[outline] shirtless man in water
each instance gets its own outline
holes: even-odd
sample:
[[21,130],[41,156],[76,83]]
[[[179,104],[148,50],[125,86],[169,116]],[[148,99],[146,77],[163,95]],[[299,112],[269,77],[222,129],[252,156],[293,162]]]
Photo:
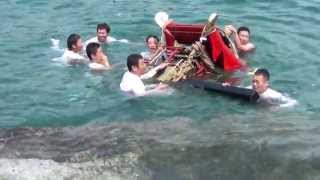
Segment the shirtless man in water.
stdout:
[[111,67],[111,66],[106,55],[103,52],[101,47],[99,43],[92,42],[94,43],[89,43],[87,47],[86,46],[86,51],[88,58],[89,56],[90,61],[89,68],[92,70],[103,70],[110,69]]
[[248,27],[244,27],[244,26],[238,28],[238,31],[233,25],[230,25],[226,26],[226,31],[232,35],[234,35],[234,38],[235,44],[237,48],[240,53],[246,53],[251,52],[255,49],[255,45],[251,42],[250,41],[250,31]]

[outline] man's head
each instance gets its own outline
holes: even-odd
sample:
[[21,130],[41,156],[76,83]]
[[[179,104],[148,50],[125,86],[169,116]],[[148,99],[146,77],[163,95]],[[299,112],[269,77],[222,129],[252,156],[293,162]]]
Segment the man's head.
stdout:
[[256,91],[259,95],[260,94],[266,91],[269,85],[269,81],[270,75],[267,69],[264,69],[263,68],[256,70],[256,71],[252,80],[252,89]]
[[249,43],[250,39],[250,31],[248,27],[241,26],[243,27],[239,27],[237,31],[237,33],[239,37],[241,44],[245,45],[245,44]]
[[109,25],[105,23],[100,23],[102,24],[98,24],[97,27],[96,32],[97,30],[97,37],[99,42],[104,43],[107,41],[107,37],[111,29],[110,29]]
[[100,44],[96,43],[89,43],[86,48],[86,52],[88,57],[90,60],[90,61],[94,61],[102,59],[103,54],[102,50],[100,46]]
[[72,34],[68,37],[67,42],[67,46],[69,50],[76,52],[80,52],[82,50],[83,46],[83,45],[80,35],[76,34]]
[[159,38],[155,35],[149,35],[148,37],[147,35],[146,42],[148,47],[151,52],[155,52],[158,48],[159,42]]
[[142,56],[138,54],[132,54],[127,57],[127,66],[129,71],[139,76],[145,73],[145,64]]

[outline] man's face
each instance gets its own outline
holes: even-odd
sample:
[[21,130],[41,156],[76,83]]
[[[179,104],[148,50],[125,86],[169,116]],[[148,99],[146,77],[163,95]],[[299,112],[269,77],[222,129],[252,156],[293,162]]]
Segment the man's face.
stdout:
[[139,59],[139,61],[138,66],[133,66],[133,70],[135,74],[140,75],[144,74],[146,69],[146,67],[143,59]]
[[249,43],[250,35],[248,31],[240,31],[238,34],[240,42],[242,42],[240,43],[244,45],[248,43]]
[[148,49],[149,47],[150,52],[155,52],[156,51],[158,47],[158,43],[157,39],[156,39],[152,37],[148,39],[147,43]]
[[83,47],[83,43],[81,39],[82,38],[79,38],[76,43],[77,44],[73,45],[73,50],[76,52],[81,52]]
[[259,95],[260,94],[266,91],[268,87],[268,82],[264,76],[262,75],[254,75],[253,79],[252,80],[252,89],[256,91]]
[[108,34],[106,29],[98,29],[97,33],[98,41],[102,43],[104,43],[108,40],[107,39]]

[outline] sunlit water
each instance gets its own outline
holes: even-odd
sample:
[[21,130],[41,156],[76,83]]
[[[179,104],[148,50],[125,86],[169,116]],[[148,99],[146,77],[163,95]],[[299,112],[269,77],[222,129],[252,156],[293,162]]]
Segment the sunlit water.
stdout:
[[[0,32],[0,125],[0,158],[29,159],[52,159],[58,162],[86,162],[91,160],[74,158],[76,153],[85,152],[94,157],[107,158],[113,155],[131,152],[139,154],[138,172],[147,179],[320,179],[319,143],[320,79],[319,51],[320,43],[318,36],[320,25],[320,2],[296,0],[292,1],[273,1],[257,2],[252,0],[240,1],[231,0],[223,1],[127,1],[123,0],[103,1],[98,0],[70,2],[63,1],[17,0],[5,0],[0,2],[0,15],[1,19]],[[144,38],[149,34],[161,35],[159,29],[153,20],[154,13],[165,9],[176,21],[187,22],[204,22],[210,13],[216,11],[221,15],[218,22],[221,26],[229,24],[250,26],[253,40],[257,47],[256,52],[248,57],[250,67],[264,67],[270,70],[272,87],[294,98],[300,103],[296,106],[289,108],[265,108],[227,97],[185,87],[176,89],[161,95],[131,99],[123,95],[119,90],[119,83],[124,72],[127,54],[145,51]],[[129,43],[114,42],[104,48],[115,68],[102,74],[92,74],[86,66],[66,67],[51,60],[62,55],[60,52],[51,48],[51,38],[59,39],[62,48],[66,48],[65,41],[70,33],[79,33],[84,40],[94,36],[96,23],[107,22],[111,27],[111,35],[117,39],[127,39]],[[243,84],[249,84],[250,76],[243,76]],[[306,173],[298,173],[301,169]]]

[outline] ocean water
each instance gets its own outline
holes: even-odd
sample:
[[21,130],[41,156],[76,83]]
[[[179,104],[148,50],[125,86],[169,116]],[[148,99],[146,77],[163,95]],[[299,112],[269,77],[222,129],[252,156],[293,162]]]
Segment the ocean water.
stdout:
[[[27,0],[1,0],[0,5],[0,148],[0,176],[10,180],[19,177],[23,179],[67,178],[74,179],[122,179],[243,179],[247,180],[268,179],[320,179],[320,123],[319,119],[320,111],[320,58],[318,34],[320,27],[320,2],[315,0],[305,1],[300,0],[284,1],[223,0],[166,1],[144,0],[131,1],[127,0],[55,1]],[[138,53],[145,50],[144,38],[149,34],[161,35],[159,28],[152,19],[157,11],[167,11],[170,17],[180,22],[200,23],[205,21],[210,13],[217,11],[220,15],[218,22],[220,26],[231,24],[250,27],[253,41],[257,47],[256,52],[246,58],[251,67],[264,67],[270,70],[272,87],[299,101],[297,106],[286,108],[273,107],[269,108],[258,106],[220,95],[189,88],[178,88],[164,94],[132,99],[124,96],[118,89],[122,74],[126,71],[126,57],[132,53]],[[85,40],[95,35],[96,24],[101,22],[107,22],[111,27],[111,36],[117,39],[126,39],[130,43],[114,42],[104,48],[114,68],[101,74],[91,73],[86,66],[66,67],[51,60],[62,55],[61,52],[51,48],[51,38],[59,39],[61,48],[65,48],[68,35],[76,32]],[[32,173],[29,167],[46,167],[47,171],[40,171],[40,174]],[[242,83],[249,85],[250,76],[242,76]],[[109,166],[99,161],[110,161]],[[65,168],[73,170],[60,170]]]

